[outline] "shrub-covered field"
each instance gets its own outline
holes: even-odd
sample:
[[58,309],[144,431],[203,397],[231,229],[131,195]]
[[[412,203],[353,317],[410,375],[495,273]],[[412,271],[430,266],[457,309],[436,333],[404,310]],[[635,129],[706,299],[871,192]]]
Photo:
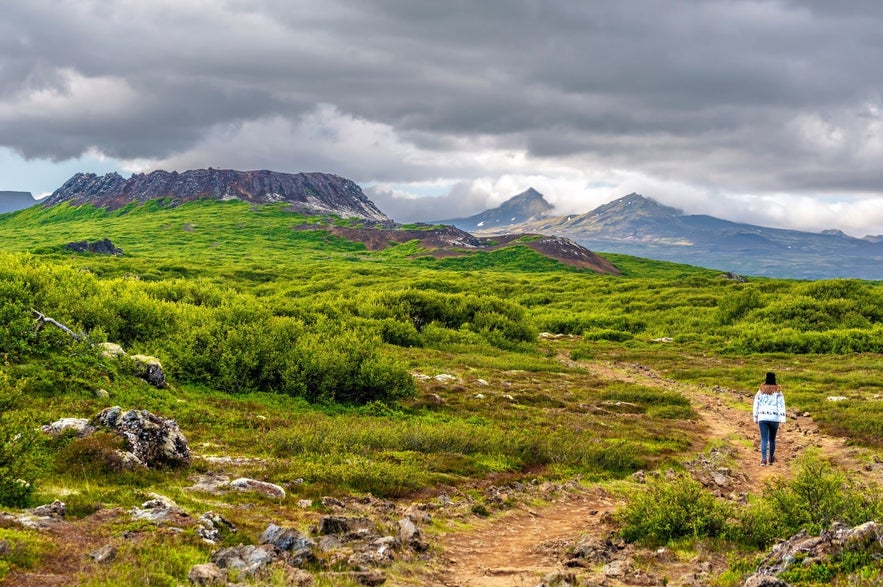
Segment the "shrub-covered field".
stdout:
[[[686,398],[633,384],[604,382],[567,363],[571,360],[643,362],[673,379],[753,391],[767,369],[779,373],[792,408],[811,411],[827,432],[878,448],[883,440],[883,286],[851,279],[808,282],[754,278],[737,281],[718,271],[607,254],[623,275],[613,277],[565,267],[521,246],[438,260],[410,242],[376,253],[322,230],[337,219],[302,218],[273,205],[256,209],[242,202],[197,202],[171,208],[155,202],[110,213],[95,208],[39,207],[0,217],[0,502],[16,508],[64,495],[71,511],[85,516],[101,504],[130,506],[155,487],[186,485],[187,471],[126,472],[115,465],[111,439],[51,438],[34,431],[59,417],[90,417],[110,405],[142,409],[176,419],[198,455],[237,455],[254,459],[244,472],[291,488],[292,499],[353,492],[398,498],[441,486],[467,487],[490,479],[614,479],[668,462],[692,446],[686,422],[695,416]],[[128,361],[101,354],[103,342],[119,343],[127,353],[154,356],[161,361],[171,387],[157,390],[139,378]],[[67,242],[105,238],[123,250],[123,256],[78,255],[63,248]],[[697,499],[711,535],[723,532],[725,514]],[[44,549],[36,540],[23,549],[22,569]],[[70,328],[77,338],[50,323],[38,323],[38,312]],[[645,512],[634,509],[634,522],[653,523]],[[658,488],[688,496],[693,486]],[[791,504],[795,499],[781,486],[774,495]],[[197,457],[193,470],[209,467]],[[650,532],[635,524],[635,537]]]

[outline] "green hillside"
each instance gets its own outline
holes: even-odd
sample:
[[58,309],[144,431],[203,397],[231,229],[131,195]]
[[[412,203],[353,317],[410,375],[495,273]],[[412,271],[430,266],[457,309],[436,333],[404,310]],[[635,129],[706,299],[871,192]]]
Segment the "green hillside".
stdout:
[[[883,444],[883,360],[883,287],[877,282],[838,280],[812,282],[751,278],[743,283],[714,270],[605,254],[623,273],[618,277],[569,268],[518,244],[498,250],[437,259],[411,242],[375,252],[323,230],[340,219],[296,216],[277,206],[253,207],[241,202],[203,201],[172,207],[156,202],[110,212],[90,207],[36,207],[0,217],[0,505],[18,508],[63,498],[72,516],[84,518],[102,508],[139,505],[150,492],[164,493],[194,511],[222,507],[244,535],[258,535],[277,507],[327,495],[402,498],[453,487],[466,492],[493,480],[612,481],[642,469],[672,466],[698,441],[689,400],[677,393],[661,394],[635,383],[602,381],[579,364],[586,361],[644,364],[677,381],[753,391],[768,369],[780,373],[793,409],[810,410],[826,431],[877,451]],[[174,417],[196,454],[190,468],[125,471],[114,457],[114,440],[107,437],[48,436],[32,431],[61,417],[89,418],[113,405]],[[258,499],[259,516],[239,509],[243,496],[207,496],[185,490],[194,474],[212,471],[211,454],[246,458],[235,474],[277,483],[289,492],[282,504]],[[175,584],[186,581],[187,567],[206,560],[211,549],[190,532],[173,540],[179,563],[137,571],[130,567],[98,577],[83,570],[82,584]],[[119,343],[127,353],[154,356],[162,363],[169,386],[161,390],[146,383],[128,361],[100,354],[103,342]],[[0,563],[0,575],[38,565],[46,547],[36,537],[15,537],[34,559]],[[70,252],[65,243],[108,239],[125,253],[120,257]],[[147,533],[136,556],[148,560],[170,546],[168,535]],[[70,328],[79,339],[48,323],[38,327],[36,311]],[[827,396],[846,396],[847,401],[827,402]]]

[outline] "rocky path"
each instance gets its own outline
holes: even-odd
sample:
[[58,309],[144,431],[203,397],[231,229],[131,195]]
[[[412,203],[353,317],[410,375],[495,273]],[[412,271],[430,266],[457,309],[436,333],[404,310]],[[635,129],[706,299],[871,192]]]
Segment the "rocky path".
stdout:
[[[491,520],[467,532],[452,532],[441,537],[442,556],[437,569],[420,584],[442,587],[533,587],[543,584],[544,578],[566,578],[572,573],[563,565],[565,548],[594,535],[598,540],[609,532],[604,516],[619,505],[616,499],[598,490],[566,494],[545,507],[519,510]],[[719,494],[737,499],[747,493],[758,494],[769,476],[787,473],[790,462],[808,448],[817,449],[846,469],[858,470],[857,453],[841,440],[821,434],[808,415],[798,414],[781,427],[777,443],[777,464],[761,468],[758,449],[758,431],[751,418],[752,392],[696,386],[662,378],[648,368],[638,364],[574,363],[562,357],[570,365],[588,369],[603,379],[631,382],[678,392],[689,398],[699,417],[696,425],[699,432],[693,450],[699,456],[710,445],[725,446],[729,472],[721,482]],[[702,585],[702,577],[724,569],[725,561],[700,556],[688,561],[673,559],[661,562],[668,585]],[[593,570],[599,584],[611,587],[624,584],[615,576],[607,576],[599,567]],[[657,584],[655,580],[647,578],[647,585]],[[644,553],[651,559],[660,553]]]

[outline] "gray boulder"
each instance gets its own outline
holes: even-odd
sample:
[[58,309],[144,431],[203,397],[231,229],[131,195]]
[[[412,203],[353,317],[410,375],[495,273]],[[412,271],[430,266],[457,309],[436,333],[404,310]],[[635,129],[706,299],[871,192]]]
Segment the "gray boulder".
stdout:
[[186,440],[175,421],[157,416],[145,410],[131,410],[124,412],[118,405],[99,412],[93,421],[93,425],[110,429],[125,437],[128,449],[141,463],[149,468],[163,468],[189,465],[192,456]]
[[403,546],[411,548],[416,551],[424,551],[428,549],[428,544],[422,540],[421,532],[412,520],[408,518],[404,518],[398,521],[398,539]]
[[373,523],[368,518],[357,518],[341,516],[324,516],[319,520],[318,531],[318,535],[335,535],[343,538],[347,540],[355,540],[369,537],[374,527]]
[[144,355],[129,355],[140,377],[155,387],[160,388],[166,388],[167,384],[163,368],[159,360],[155,357]]
[[318,544],[295,529],[283,528],[271,523],[259,537],[258,542],[262,544],[270,544],[282,551],[289,553],[288,562],[291,566],[300,567],[307,563],[315,561],[313,550]]
[[281,551],[271,544],[261,545],[242,545],[222,549],[214,553],[211,557],[211,561],[222,569],[235,570],[240,578],[252,578],[262,573],[275,561],[281,560],[282,556]]

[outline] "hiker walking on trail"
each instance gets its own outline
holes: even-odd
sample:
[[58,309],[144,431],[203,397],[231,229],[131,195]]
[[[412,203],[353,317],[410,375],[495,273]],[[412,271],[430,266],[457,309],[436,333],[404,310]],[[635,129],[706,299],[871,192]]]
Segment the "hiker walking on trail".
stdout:
[[759,426],[761,441],[760,445],[761,459],[761,467],[775,462],[776,437],[779,424],[786,421],[785,403],[781,388],[777,383],[775,373],[767,372],[764,384],[759,389],[755,396],[753,406],[753,419]]

